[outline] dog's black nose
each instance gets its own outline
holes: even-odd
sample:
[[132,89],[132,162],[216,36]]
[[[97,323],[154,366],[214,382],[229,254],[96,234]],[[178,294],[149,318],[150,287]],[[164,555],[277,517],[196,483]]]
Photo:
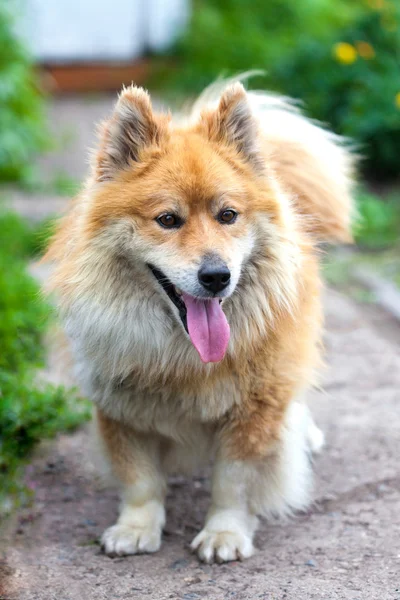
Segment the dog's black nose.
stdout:
[[211,261],[203,264],[198,273],[198,278],[203,287],[207,290],[215,294],[222,291],[229,285],[231,276],[230,271],[226,265],[221,261]]

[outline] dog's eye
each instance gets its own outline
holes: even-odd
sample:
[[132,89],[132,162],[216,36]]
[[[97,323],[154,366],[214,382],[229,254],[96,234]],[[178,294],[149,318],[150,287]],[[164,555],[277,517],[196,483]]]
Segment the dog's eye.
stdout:
[[156,218],[157,223],[163,227],[166,228],[177,228],[181,226],[182,225],[182,221],[178,216],[171,213],[165,213]]
[[238,213],[232,209],[227,209],[222,211],[221,211],[218,216],[218,221],[223,224],[231,224],[235,222]]

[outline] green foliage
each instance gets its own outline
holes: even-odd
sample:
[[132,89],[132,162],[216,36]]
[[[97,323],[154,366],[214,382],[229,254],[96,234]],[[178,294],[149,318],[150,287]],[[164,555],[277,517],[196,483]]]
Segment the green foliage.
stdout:
[[78,192],[81,186],[80,182],[72,178],[67,174],[61,171],[55,173],[52,179],[49,183],[48,188],[55,193],[61,196],[71,197],[75,196]]
[[42,110],[42,97],[36,84],[29,56],[14,31],[14,22],[12,13],[17,8],[14,0],[0,3],[0,181],[23,181],[30,180],[32,169],[30,160],[35,151],[45,148],[47,141],[47,136],[45,131]]
[[0,248],[0,455],[0,514],[6,498],[10,493],[21,490],[16,480],[21,463],[39,440],[53,436],[57,431],[70,429],[78,425],[88,414],[88,406],[73,393],[38,380],[35,370],[43,365],[44,355],[42,339],[51,318],[51,310],[41,299],[36,281],[26,272],[26,260],[38,247],[38,239],[42,239],[43,234],[32,228],[16,214],[3,212],[0,216],[0,229],[2,233],[2,242]]
[[173,85],[181,90],[197,92],[223,73],[234,74],[251,69],[265,69],[269,74],[273,73],[274,66],[281,58],[295,51],[300,42],[309,38],[311,33],[319,39],[325,39],[332,23],[337,27],[347,23],[354,11],[344,0],[337,0],[334,7],[330,0],[304,0],[300,2],[290,2],[286,0],[198,0],[194,2],[190,27],[175,48],[174,55],[179,61],[178,70],[171,74]]
[[336,132],[354,138],[366,158],[365,165],[370,177],[381,178],[390,177],[399,173],[397,151],[400,146],[400,3],[388,0],[305,0],[301,2],[282,0],[197,0],[194,5],[190,27],[173,52],[177,64],[167,72],[167,81],[176,91],[197,92],[220,75],[230,75],[253,69],[263,69],[267,76],[250,83],[255,86],[275,90],[303,101],[309,115],[329,124]]
[[398,150],[400,143],[400,7],[387,2],[382,10],[367,8],[351,25],[336,31],[328,44],[311,38],[300,43],[295,54],[289,55],[277,64],[273,72],[275,85],[288,94],[303,100],[307,109],[312,116],[331,125],[336,131],[359,142],[360,151],[365,157],[364,166],[370,178],[380,179],[399,175]]
[[0,245],[0,251],[2,255],[6,252],[13,260],[22,262],[30,256],[38,255],[42,254],[54,230],[54,219],[48,218],[36,225],[32,225],[13,212],[4,210],[0,206],[1,247]]
[[398,194],[382,199],[368,192],[363,192],[359,194],[357,206],[359,217],[358,217],[354,232],[355,239],[358,245],[363,248],[372,250],[383,249],[400,242],[400,205]]

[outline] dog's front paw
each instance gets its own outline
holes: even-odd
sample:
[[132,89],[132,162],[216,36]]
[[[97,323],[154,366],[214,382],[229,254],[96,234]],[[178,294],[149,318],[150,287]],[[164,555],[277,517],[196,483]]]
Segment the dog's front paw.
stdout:
[[215,561],[220,563],[248,558],[253,555],[254,551],[252,540],[258,521],[257,517],[242,510],[226,509],[221,509],[211,506],[204,529],[196,536],[191,545],[191,550],[196,551],[201,561],[208,563]]
[[156,552],[161,547],[161,541],[162,529],[165,523],[165,511],[163,505],[159,502],[155,500],[146,503],[141,506],[124,505],[121,511],[120,517],[117,524],[107,529],[104,533],[101,539],[101,545],[106,554],[113,556],[119,556],[143,553],[149,553]]
[[149,553],[156,552],[161,547],[161,529],[152,527],[140,527],[123,524],[116,524],[105,531],[101,539],[101,544],[105,553],[110,556],[119,556],[143,553]]
[[191,549],[196,552],[202,562],[211,563],[215,561],[220,563],[225,562],[244,559],[252,556],[254,552],[254,548],[251,537],[242,532],[218,531],[211,531],[206,527],[196,536],[191,545]]

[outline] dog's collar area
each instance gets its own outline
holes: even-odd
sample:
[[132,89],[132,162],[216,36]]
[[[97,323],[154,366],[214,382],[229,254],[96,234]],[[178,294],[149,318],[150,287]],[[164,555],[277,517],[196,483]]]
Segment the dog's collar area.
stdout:
[[149,263],[148,266],[149,268],[158,282],[164,290],[167,295],[173,303],[177,308],[179,312],[180,317],[186,332],[188,332],[187,319],[187,311],[186,306],[184,302],[180,296],[175,292],[175,287],[172,283],[166,276],[164,273]]

